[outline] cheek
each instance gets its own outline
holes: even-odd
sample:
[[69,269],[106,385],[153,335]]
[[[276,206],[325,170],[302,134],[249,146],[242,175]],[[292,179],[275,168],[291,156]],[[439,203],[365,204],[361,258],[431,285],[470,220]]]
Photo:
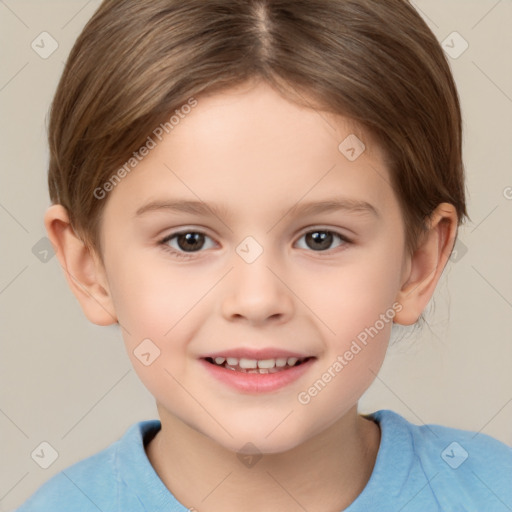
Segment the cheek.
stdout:
[[189,362],[187,358],[187,343],[195,333],[190,324],[190,318],[194,318],[195,309],[192,307],[204,293],[199,283],[194,283],[182,272],[170,272],[153,261],[148,263],[141,258],[136,262],[119,262],[113,274],[112,294],[124,341],[126,350],[134,369],[142,383],[158,401],[166,404],[172,410],[190,406],[190,399],[179,384],[186,373]]
[[393,318],[394,314],[393,306],[397,294],[400,271],[399,264],[392,258],[370,256],[355,256],[354,262],[340,267],[322,275],[315,277],[315,287],[311,286],[311,282],[304,282],[301,293],[307,298],[306,303],[320,320],[320,324],[337,349],[342,349],[344,343],[356,336],[361,332],[377,323],[377,330],[387,332],[388,322],[383,326],[381,321],[382,315]]
[[212,307],[210,297],[205,295],[217,278],[210,273],[208,277],[201,273],[179,269],[175,266],[173,271],[169,271],[169,265],[162,264],[154,259],[146,261],[140,256],[137,261],[119,260],[112,273],[111,286],[112,295],[127,353],[140,379],[154,395],[158,396],[162,389],[178,391],[179,387],[172,377],[178,378],[187,372],[189,361],[188,346],[201,325],[200,315],[204,315],[205,308]]
[[349,290],[351,281],[347,279],[347,290],[338,294],[340,298],[337,308],[333,308],[332,301],[323,300],[332,308],[329,312],[325,311],[325,323],[329,325],[330,330],[324,329],[324,344],[325,352],[314,373],[297,395],[297,401],[306,413],[319,418],[314,427],[320,431],[347,412],[348,408],[359,400],[375,379],[385,358],[394,318],[401,307],[394,302],[393,287],[375,286],[375,276],[351,276],[358,287]]
[[309,296],[308,305],[321,320],[318,324],[323,332],[325,356],[305,393],[303,403],[315,402],[317,406],[330,402],[335,407],[342,407],[352,400],[357,401],[375,378],[385,357],[395,315],[402,308],[395,301],[400,268],[392,251],[384,258],[380,250],[378,256],[371,255],[357,258],[357,262],[338,269],[325,277]]
[[119,260],[112,273],[112,281],[111,290],[116,314],[121,324],[125,325],[129,332],[148,337],[154,336],[158,339],[164,339],[166,334],[185,317],[187,313],[204,294],[208,284],[203,277],[199,278],[196,272],[184,270],[175,265],[172,272],[165,263],[165,258],[150,258],[144,259],[143,255],[135,261],[125,260]]

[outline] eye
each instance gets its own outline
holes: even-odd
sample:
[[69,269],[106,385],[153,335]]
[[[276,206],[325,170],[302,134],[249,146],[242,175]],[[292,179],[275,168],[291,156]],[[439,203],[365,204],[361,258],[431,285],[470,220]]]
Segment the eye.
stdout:
[[327,230],[318,229],[310,231],[301,236],[299,240],[304,238],[307,245],[306,249],[309,248],[313,249],[316,252],[324,252],[331,248],[333,241],[337,238],[343,242],[337,245],[346,245],[352,242],[344,236],[340,234],[333,231]]
[[181,231],[183,232],[174,233],[167,236],[159,242],[163,249],[180,258],[189,258],[193,257],[193,253],[198,252],[204,247],[206,238],[207,239],[211,240],[211,238],[203,233],[198,231]]

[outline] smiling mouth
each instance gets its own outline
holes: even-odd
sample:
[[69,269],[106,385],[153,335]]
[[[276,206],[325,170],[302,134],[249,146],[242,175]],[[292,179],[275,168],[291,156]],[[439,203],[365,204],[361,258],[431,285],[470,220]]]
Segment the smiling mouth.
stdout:
[[215,366],[242,373],[271,374],[282,372],[302,364],[314,358],[311,357],[299,358],[294,357],[270,359],[258,360],[254,359],[227,357],[214,357],[216,358],[206,357],[205,360],[209,363]]

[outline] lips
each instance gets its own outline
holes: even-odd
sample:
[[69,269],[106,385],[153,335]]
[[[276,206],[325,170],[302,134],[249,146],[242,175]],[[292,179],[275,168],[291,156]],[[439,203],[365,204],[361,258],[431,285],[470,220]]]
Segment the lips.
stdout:
[[318,358],[318,357],[302,353],[286,351],[278,349],[233,349],[220,352],[207,354],[199,359],[209,375],[231,388],[243,393],[256,394],[277,391],[291,384],[307,372]]

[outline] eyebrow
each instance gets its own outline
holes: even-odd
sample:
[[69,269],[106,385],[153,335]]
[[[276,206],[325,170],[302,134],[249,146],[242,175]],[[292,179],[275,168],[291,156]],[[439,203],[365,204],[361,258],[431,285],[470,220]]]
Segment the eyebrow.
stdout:
[[[279,212],[282,217],[290,214],[294,216],[303,215],[309,215],[339,211],[344,211],[348,213],[363,214],[368,214],[380,218],[380,213],[376,207],[366,201],[347,198],[331,198],[321,201],[315,201],[304,203],[298,203],[292,207]],[[214,215],[220,218],[231,218],[231,213],[224,205],[210,204],[201,201],[189,200],[154,200],[140,207],[135,213],[135,217],[139,217],[145,213],[155,211],[169,211],[193,214],[204,216]]]

